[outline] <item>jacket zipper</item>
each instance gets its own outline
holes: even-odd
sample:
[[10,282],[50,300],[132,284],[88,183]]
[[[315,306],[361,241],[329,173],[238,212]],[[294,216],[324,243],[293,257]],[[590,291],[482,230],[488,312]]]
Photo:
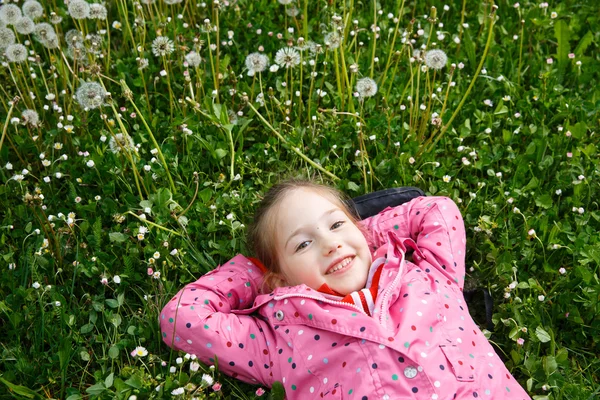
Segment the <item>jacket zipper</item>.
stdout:
[[400,260],[399,267],[397,275],[390,285],[386,288],[382,294],[382,300],[380,308],[380,314],[379,321],[382,326],[387,329],[387,324],[384,320],[384,315],[388,297],[390,293],[394,290],[398,283],[401,278],[402,273],[404,269],[405,257],[405,252],[401,252],[402,256]]
[[306,295],[298,294],[285,294],[287,295],[275,296],[274,299],[276,300],[280,300],[289,298],[296,297],[311,299],[331,304],[335,305],[339,305],[346,306],[353,308],[365,315],[368,316],[364,311],[356,306],[356,305],[344,302],[331,300],[324,298]]

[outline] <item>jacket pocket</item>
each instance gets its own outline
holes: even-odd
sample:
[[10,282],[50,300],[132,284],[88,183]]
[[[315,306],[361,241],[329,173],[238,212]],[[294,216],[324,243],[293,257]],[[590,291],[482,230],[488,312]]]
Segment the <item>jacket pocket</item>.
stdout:
[[457,346],[453,345],[439,345],[453,371],[454,374],[457,380],[461,382],[475,382],[474,370],[471,368],[471,364],[475,361],[471,361],[467,355]]

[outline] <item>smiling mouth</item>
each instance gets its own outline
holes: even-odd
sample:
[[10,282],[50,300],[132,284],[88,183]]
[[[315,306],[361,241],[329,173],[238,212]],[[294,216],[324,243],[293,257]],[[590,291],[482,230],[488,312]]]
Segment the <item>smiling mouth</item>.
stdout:
[[350,256],[343,259],[332,267],[327,270],[325,274],[325,275],[329,275],[339,271],[341,270],[345,270],[353,260],[355,256]]

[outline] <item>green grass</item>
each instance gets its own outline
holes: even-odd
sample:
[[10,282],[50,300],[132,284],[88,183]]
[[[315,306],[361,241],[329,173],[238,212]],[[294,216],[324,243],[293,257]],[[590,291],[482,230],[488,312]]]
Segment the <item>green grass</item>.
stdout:
[[[284,175],[295,171],[331,183],[353,196],[393,186],[419,186],[430,195],[446,195],[458,202],[467,224],[468,266],[467,286],[489,288],[495,300],[494,331],[485,333],[499,349],[509,369],[535,399],[591,399],[600,394],[600,304],[600,233],[598,147],[599,98],[598,15],[596,1],[552,1],[546,9],[537,2],[497,3],[452,0],[448,2],[394,1],[369,2],[300,0],[284,6],[273,0],[166,4],[161,0],[151,5],[109,0],[106,19],[73,19],[63,2],[43,2],[44,14],[34,22],[53,22],[59,47],[49,49],[42,33],[23,34],[7,26],[32,55],[21,63],[15,47],[7,48],[0,74],[2,136],[0,140],[0,396],[22,398],[167,398],[182,386],[186,397],[255,399],[257,388],[241,383],[169,350],[161,341],[157,320],[162,305],[181,287],[240,252],[245,253],[245,228],[264,189]],[[248,74],[246,55],[261,51],[274,66],[277,50],[298,46],[299,65]],[[441,70],[428,69],[414,51],[443,49],[449,60]],[[85,82],[98,82],[111,96],[76,98]],[[375,96],[355,97],[357,81],[367,77],[378,83]],[[174,52],[155,57],[151,44],[160,35],[172,41]],[[198,66],[183,64],[192,49],[202,58]],[[261,397],[283,398],[281,386]],[[26,118],[28,109],[39,113],[39,123]],[[214,392],[203,373],[223,386]]]

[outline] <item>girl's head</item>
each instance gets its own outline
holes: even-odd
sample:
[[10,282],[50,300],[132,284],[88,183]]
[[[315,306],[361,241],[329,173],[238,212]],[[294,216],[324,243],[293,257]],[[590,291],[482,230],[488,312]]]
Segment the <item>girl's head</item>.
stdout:
[[275,185],[266,193],[255,214],[254,221],[249,230],[249,243],[254,249],[255,255],[266,267],[268,271],[265,277],[265,284],[271,289],[279,286],[304,284],[317,290],[324,284],[341,294],[347,294],[365,287],[371,260],[371,256],[366,239],[357,224],[357,219],[346,203],[343,195],[333,188],[298,179],[291,179]]

